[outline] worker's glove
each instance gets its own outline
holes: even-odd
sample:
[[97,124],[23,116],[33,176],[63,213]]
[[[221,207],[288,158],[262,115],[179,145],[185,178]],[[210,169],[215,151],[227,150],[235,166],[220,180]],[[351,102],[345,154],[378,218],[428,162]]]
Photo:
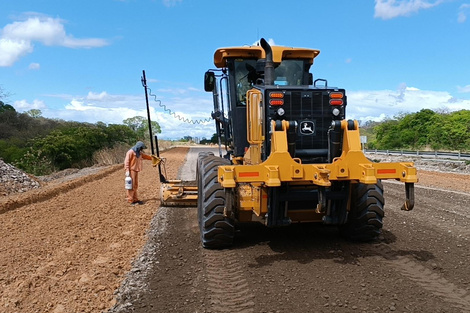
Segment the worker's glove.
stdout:
[[154,155],[150,156],[152,157],[152,166],[155,167],[161,163],[162,159]]
[[126,177],[129,177],[130,176],[130,172],[128,171],[126,171],[125,174]]

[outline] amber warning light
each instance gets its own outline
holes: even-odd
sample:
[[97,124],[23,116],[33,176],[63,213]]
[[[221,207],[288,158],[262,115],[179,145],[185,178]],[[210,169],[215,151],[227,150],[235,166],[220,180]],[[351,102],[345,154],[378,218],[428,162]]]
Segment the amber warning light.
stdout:
[[338,106],[343,105],[343,93],[339,92],[333,92],[329,94],[330,98],[330,102],[329,100],[330,105],[334,106]]
[[269,99],[269,104],[273,106],[277,106],[285,104],[284,103],[283,97],[284,99],[284,93],[280,92],[271,92],[270,94],[269,92],[270,101]]

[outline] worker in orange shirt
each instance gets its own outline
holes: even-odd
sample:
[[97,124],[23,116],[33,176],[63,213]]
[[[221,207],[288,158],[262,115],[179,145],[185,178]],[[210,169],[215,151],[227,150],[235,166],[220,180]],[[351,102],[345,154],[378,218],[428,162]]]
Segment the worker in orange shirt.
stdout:
[[152,160],[153,167],[160,163],[161,159],[157,157],[152,155],[148,155],[142,152],[146,147],[142,141],[138,141],[126,154],[124,164],[126,177],[131,177],[132,181],[132,189],[127,189],[127,199],[130,204],[134,205],[139,204],[139,205],[144,203],[140,200],[139,200],[137,191],[138,189],[138,174],[142,169],[142,160]]

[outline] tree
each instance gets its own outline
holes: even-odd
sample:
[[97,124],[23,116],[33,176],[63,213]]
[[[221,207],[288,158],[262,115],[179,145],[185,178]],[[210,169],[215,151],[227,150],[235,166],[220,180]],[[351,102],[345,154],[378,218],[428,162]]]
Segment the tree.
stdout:
[[179,140],[182,142],[189,142],[193,140],[193,137],[189,136],[185,136]]
[[10,105],[3,102],[3,100],[7,98],[9,95],[9,93],[5,92],[1,86],[0,87],[0,113],[7,111],[12,111],[16,112],[16,111],[13,106]]
[[400,139],[402,147],[408,147],[413,149],[417,149],[425,147],[429,144],[429,139],[430,127],[437,122],[436,119],[437,114],[433,111],[429,109],[423,109],[419,111],[420,112],[404,115],[399,121],[399,129]]
[[107,135],[103,130],[98,127],[82,124],[82,126],[76,127],[72,127],[54,130],[45,137],[34,139],[31,152],[30,150],[31,155],[36,156],[36,155],[51,161],[52,165],[60,170],[73,167],[89,166],[92,159],[93,153],[103,148],[108,147]]
[[435,121],[430,128],[430,139],[433,149],[467,150],[470,150],[470,110],[461,110],[447,114],[441,114],[439,118],[435,120]]
[[[31,174],[38,175],[48,174],[56,170],[60,170],[71,167],[78,167],[91,166],[93,162],[93,154],[102,149],[111,149],[117,144],[133,145],[147,133],[148,127],[147,121],[142,118],[128,122],[143,122],[135,128],[143,135],[139,138],[137,132],[123,124],[115,124],[107,125],[101,121],[95,124],[44,118],[39,110],[31,110],[25,113],[19,113],[12,107],[0,100],[0,156],[5,162],[13,164]],[[160,132],[159,123],[152,123],[155,133]]]
[[[148,120],[145,118],[141,116],[137,116],[123,120],[123,123],[133,130],[137,135],[138,139],[144,139],[149,137],[148,132]],[[154,134],[161,133],[161,129],[159,124],[155,121],[151,121],[152,130],[152,134]]]
[[433,149],[470,151],[470,110],[462,110],[454,112],[450,112],[441,110],[440,113],[429,109],[422,109],[421,111],[409,114],[401,114],[393,119],[382,122],[374,126],[373,130],[377,138],[368,146],[379,149],[419,149],[431,147]]
[[0,85],[0,100],[7,98],[10,94],[9,93],[4,91],[4,90]]
[[16,112],[16,111],[13,106],[9,105],[10,104],[5,104],[4,102],[0,100],[0,113],[2,113],[8,111]]
[[390,149],[399,148],[401,144],[399,139],[397,135],[398,131],[398,121],[390,119],[379,124],[374,127],[374,131],[376,134],[376,141],[374,144],[375,148],[380,149]]
[[200,144],[209,144],[211,143],[210,139],[205,138],[207,137],[202,137],[201,141],[200,139]]
[[41,110],[37,109],[31,109],[31,110],[24,112],[28,115],[33,118],[37,118],[41,117],[42,113]]
[[134,145],[139,139],[134,131],[125,125],[111,124],[103,128],[103,130],[107,135],[108,143],[109,147],[118,142],[128,143],[126,144]]
[[143,128],[144,128],[144,122],[145,118],[141,116],[137,116],[123,120],[123,123],[133,130],[133,131],[137,132]]
[[210,141],[211,143],[218,144],[218,138],[217,133],[214,133],[211,138]]

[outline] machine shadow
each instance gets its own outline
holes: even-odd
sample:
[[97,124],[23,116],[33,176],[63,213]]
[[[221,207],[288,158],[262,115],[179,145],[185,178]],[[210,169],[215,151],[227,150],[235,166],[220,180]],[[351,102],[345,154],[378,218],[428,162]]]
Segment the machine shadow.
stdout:
[[301,264],[306,264],[320,259],[329,259],[337,263],[358,265],[363,258],[377,256],[387,259],[394,259],[404,255],[419,261],[427,261],[435,258],[432,253],[422,250],[399,250],[393,248],[393,244],[397,239],[393,233],[384,229],[379,239],[371,242],[360,242],[348,241],[341,236],[337,227],[320,224],[301,223],[282,228],[269,228],[259,224],[246,224],[238,225],[234,246],[231,250],[244,250],[256,246],[268,246],[269,252],[256,256],[250,263],[250,267],[262,267],[269,266],[276,262],[285,261],[295,261]]

